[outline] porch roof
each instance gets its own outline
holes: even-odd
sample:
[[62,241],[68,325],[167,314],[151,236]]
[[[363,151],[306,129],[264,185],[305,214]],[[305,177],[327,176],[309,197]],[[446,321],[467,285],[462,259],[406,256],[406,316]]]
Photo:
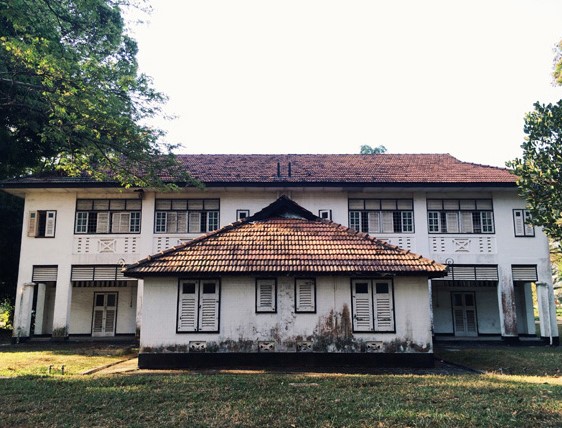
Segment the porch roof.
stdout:
[[446,275],[446,267],[434,261],[330,221],[321,219],[287,198],[283,197],[253,216],[237,222],[183,244],[144,259],[127,267],[124,271],[125,275],[135,277],[228,274],[317,274],[424,275],[431,277],[440,277]]

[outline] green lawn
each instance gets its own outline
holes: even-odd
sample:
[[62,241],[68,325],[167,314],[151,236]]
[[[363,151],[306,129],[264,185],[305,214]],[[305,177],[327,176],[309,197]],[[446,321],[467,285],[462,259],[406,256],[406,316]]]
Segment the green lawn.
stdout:
[[88,344],[46,343],[48,344],[22,344],[14,346],[0,346],[0,377],[8,377],[28,375],[46,375],[51,364],[53,367],[52,374],[60,374],[61,365],[65,365],[65,375],[76,375],[88,369],[108,364],[122,360],[132,353],[130,348],[120,346]]
[[[0,426],[119,426],[262,427],[394,427],[419,426],[423,427],[524,426],[557,427],[562,426],[562,384],[556,376],[546,376],[398,374],[342,374],[226,373],[215,371],[201,373],[179,372],[152,372],[142,371],[124,375],[63,376],[29,375],[25,368],[19,368],[9,378],[1,379],[2,401],[0,408]],[[25,348],[9,347],[9,353],[0,347],[0,368],[17,354],[26,358],[29,367],[45,365],[43,361],[35,363]],[[57,357],[64,356],[68,365],[83,368],[86,350],[69,348],[65,354],[58,351]],[[527,367],[537,358],[542,348],[510,348],[505,351],[524,349],[519,355],[525,362],[522,367]],[[559,358],[556,353],[546,350],[545,358]],[[37,350],[38,354],[49,358],[51,350]],[[101,356],[93,355],[89,361],[95,366]],[[460,357],[466,351],[451,352]],[[76,356],[76,363],[72,362],[72,351]],[[512,358],[501,353],[506,361]]]

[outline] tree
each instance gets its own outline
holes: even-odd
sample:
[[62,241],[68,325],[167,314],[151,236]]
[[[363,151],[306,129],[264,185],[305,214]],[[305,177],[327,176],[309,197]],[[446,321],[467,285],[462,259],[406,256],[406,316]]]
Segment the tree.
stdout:
[[369,145],[361,145],[360,152],[360,154],[382,154],[387,152],[387,148],[383,145],[380,145],[376,147],[372,147]]
[[522,157],[506,163],[518,177],[518,183],[520,194],[527,201],[534,225],[541,226],[548,236],[557,241],[562,241],[562,194],[561,190],[562,182],[562,100],[555,104],[548,104],[534,103],[534,110],[528,113],[525,118],[524,130],[526,137],[522,145],[523,153]]
[[0,0],[0,179],[32,172],[56,169],[70,175],[88,174],[97,179],[111,177],[126,186],[159,185],[158,173],[164,170],[183,180],[189,180],[172,154],[173,147],[159,143],[164,132],[146,124],[145,120],[160,114],[165,97],[153,88],[149,77],[138,73],[136,42],[127,35],[121,9],[129,4],[129,0]]

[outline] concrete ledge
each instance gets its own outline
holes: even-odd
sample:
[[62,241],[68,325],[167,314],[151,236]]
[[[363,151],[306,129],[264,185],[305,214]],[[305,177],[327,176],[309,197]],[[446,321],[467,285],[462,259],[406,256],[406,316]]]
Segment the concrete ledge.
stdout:
[[192,369],[220,367],[224,368],[257,367],[285,368],[296,367],[306,368],[323,367],[384,368],[392,367],[429,368],[434,367],[434,353],[399,353],[395,354],[387,353],[298,353],[294,352],[280,353],[271,353],[140,353],[138,359],[138,365],[140,369]]

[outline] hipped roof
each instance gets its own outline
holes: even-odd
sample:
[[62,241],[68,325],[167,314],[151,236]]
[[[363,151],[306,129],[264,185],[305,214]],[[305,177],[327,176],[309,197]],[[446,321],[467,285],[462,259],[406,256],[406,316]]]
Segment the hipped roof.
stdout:
[[284,196],[255,215],[229,225],[188,242],[144,259],[127,267],[124,272],[126,276],[138,277],[161,276],[179,276],[239,274],[275,274],[298,275],[314,274],[381,275],[425,275],[429,277],[440,277],[445,275],[446,267],[436,262],[330,221],[321,219]]
[[[517,178],[506,169],[461,161],[448,154],[382,154],[372,155],[350,154],[229,154],[220,155],[203,154],[199,155],[177,155],[178,159],[192,177],[209,187],[226,186],[352,186],[401,186],[405,185],[420,186],[437,186],[458,185],[515,187]],[[0,182],[0,188],[10,189],[15,188],[84,187],[117,187],[117,183],[113,181],[96,181],[87,176],[71,177],[50,174],[17,178]],[[164,181],[173,182],[173,178],[164,171],[159,175]]]

